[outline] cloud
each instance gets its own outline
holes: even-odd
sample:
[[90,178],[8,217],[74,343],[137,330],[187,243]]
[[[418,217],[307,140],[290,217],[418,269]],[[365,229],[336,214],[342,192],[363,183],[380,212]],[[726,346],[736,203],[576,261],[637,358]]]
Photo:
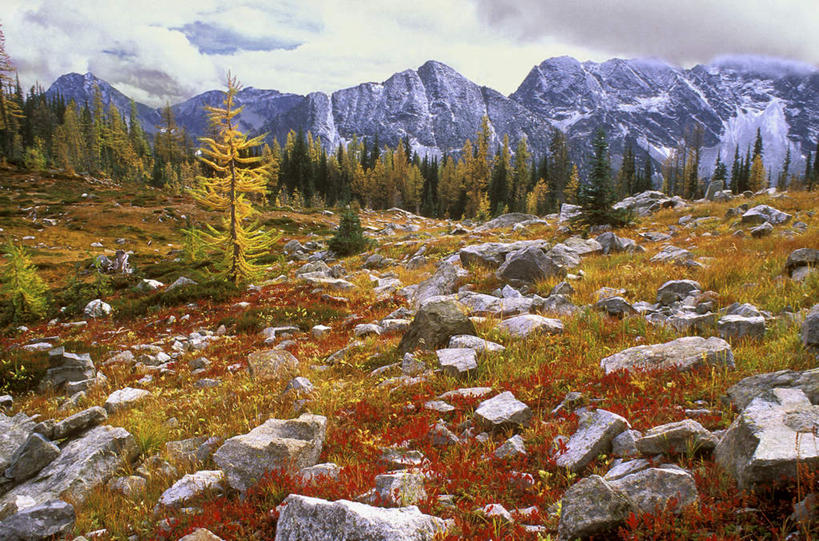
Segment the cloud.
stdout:
[[777,54],[816,63],[819,46],[814,29],[819,26],[811,0],[790,0],[790,9],[762,10],[763,0],[707,0],[632,2],[573,0],[415,0],[411,3],[386,0],[287,0],[267,1],[235,0],[229,3],[213,0],[85,0],[68,4],[63,0],[5,0],[2,17],[9,54],[17,64],[24,86],[39,81],[47,86],[63,73],[90,71],[137,100],[152,105],[181,101],[201,92],[223,86],[226,71],[231,70],[245,85],[303,94],[313,91],[329,92],[368,81],[382,81],[399,71],[418,67],[430,58],[444,62],[474,81],[510,94],[534,65],[551,56],[566,55],[600,61],[616,55],[651,55],[679,62],[702,61],[716,54],[739,52]]
[[582,44],[609,54],[628,56],[655,56],[680,64],[703,63],[718,55],[742,53],[787,57],[813,64],[819,63],[819,11],[815,0],[649,0],[475,0],[481,20],[523,43],[537,41],[546,37],[558,39],[568,44]]

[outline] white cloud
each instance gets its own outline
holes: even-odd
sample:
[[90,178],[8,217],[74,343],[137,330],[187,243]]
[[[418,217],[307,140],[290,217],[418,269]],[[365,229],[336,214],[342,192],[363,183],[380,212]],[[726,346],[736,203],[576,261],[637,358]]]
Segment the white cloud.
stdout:
[[[381,81],[400,70],[415,68],[430,58],[444,62],[475,81],[506,93],[512,93],[531,67],[548,57],[567,54],[583,59],[603,60],[616,54],[652,55],[684,60],[702,60],[703,53],[764,52],[786,54],[815,63],[819,44],[808,28],[819,26],[812,0],[790,0],[802,8],[803,14],[764,13],[762,0],[724,2],[656,0],[661,9],[644,2],[619,2],[624,9],[614,10],[615,2],[593,2],[602,8],[589,10],[589,1],[538,0],[526,5],[525,0],[464,0],[399,2],[394,0],[297,0],[217,2],[213,0],[129,0],[87,0],[69,3],[62,0],[7,0],[1,20],[6,32],[8,52],[17,63],[24,85],[38,80],[47,86],[62,73],[91,71],[141,102],[157,105],[167,100],[174,102],[223,85],[224,73],[230,68],[245,85],[301,93],[318,90],[328,92],[367,81]],[[196,22],[247,39],[301,44],[294,48],[206,55],[181,29]],[[772,27],[768,37],[752,32],[755,46],[741,47],[741,42],[726,40],[738,50],[718,49],[718,37],[702,36],[716,25],[724,27],[724,10],[711,4],[748,12],[737,20],[744,21],[744,32],[719,31],[733,36],[748,32],[747,27],[764,22]],[[791,32],[780,31],[790,25]]]

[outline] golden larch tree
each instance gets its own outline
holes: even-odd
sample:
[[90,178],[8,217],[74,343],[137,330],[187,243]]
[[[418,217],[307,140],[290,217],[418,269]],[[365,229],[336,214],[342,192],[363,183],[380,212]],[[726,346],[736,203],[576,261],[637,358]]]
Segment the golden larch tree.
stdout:
[[240,87],[236,78],[228,74],[226,94],[221,107],[206,107],[210,121],[216,134],[213,138],[200,138],[202,144],[200,160],[211,170],[211,176],[197,176],[199,186],[191,191],[197,202],[205,208],[224,213],[221,231],[209,225],[203,235],[207,243],[222,250],[221,274],[235,284],[256,278],[263,270],[254,260],[267,251],[276,239],[270,233],[258,228],[252,219],[257,213],[250,200],[254,195],[265,196],[267,192],[268,164],[257,149],[262,145],[265,134],[250,139],[239,130],[235,119],[240,113],[243,107],[236,107],[235,96]]
[[750,171],[749,188],[753,193],[761,190],[767,186],[767,173],[764,166],[761,155],[757,154],[753,159]]

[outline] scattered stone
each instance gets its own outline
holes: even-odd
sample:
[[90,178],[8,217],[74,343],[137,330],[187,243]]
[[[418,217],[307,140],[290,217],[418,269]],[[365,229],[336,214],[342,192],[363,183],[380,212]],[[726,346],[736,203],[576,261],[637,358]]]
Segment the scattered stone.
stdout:
[[319,339],[331,332],[332,328],[328,326],[324,325],[316,325],[311,329],[311,333],[314,338]]
[[501,504],[491,503],[478,510],[479,513],[489,520],[498,521],[505,523],[513,523],[514,519],[509,511],[506,510]]
[[708,328],[713,326],[716,316],[712,313],[699,314],[695,312],[677,312],[668,317],[666,323],[678,332],[683,333],[691,331],[698,332],[705,332]]
[[105,408],[109,414],[132,406],[138,402],[148,397],[151,393],[147,390],[128,387],[115,391],[108,396],[104,405]]
[[107,485],[109,490],[120,493],[127,497],[133,497],[143,493],[147,487],[147,481],[144,477],[132,475],[130,476],[118,477],[110,479]]
[[519,455],[527,455],[523,438],[519,435],[515,435],[507,440],[493,452],[494,458],[503,459],[513,458]]
[[94,406],[70,416],[55,424],[46,436],[51,439],[56,440],[60,440],[72,437],[107,420],[108,416],[105,409],[98,406]]
[[409,328],[403,337],[398,347],[399,354],[403,354],[418,348],[435,349],[446,346],[452,336],[464,334],[474,335],[476,331],[474,325],[460,309],[455,301],[441,300],[427,303],[419,309]]
[[449,348],[469,348],[479,352],[497,352],[504,351],[505,347],[499,344],[471,335],[457,335],[451,337],[448,344]]
[[323,479],[337,479],[341,469],[339,466],[334,463],[325,463],[303,468],[299,471],[299,476],[303,482],[308,483]]
[[480,398],[489,394],[493,391],[491,387],[473,387],[471,388],[462,388],[446,392],[438,397],[446,400],[454,398]]
[[665,509],[672,499],[675,503],[672,511],[678,515],[685,507],[698,503],[698,494],[695,481],[691,474],[679,468],[662,466],[657,468],[650,468],[610,481],[611,487],[624,493],[634,504],[640,513],[654,513],[658,509]]
[[189,503],[196,498],[209,494],[220,494],[224,489],[224,484],[225,474],[220,470],[203,470],[191,474],[187,474],[169,488],[163,492],[158,502],[160,506],[171,507],[181,507]]
[[688,250],[683,249],[673,246],[665,246],[656,254],[650,259],[650,262],[669,263],[683,263],[691,259],[692,255]]
[[40,434],[32,433],[23,445],[19,447],[10,460],[10,465],[5,471],[5,477],[19,483],[31,477],[42,469],[56,458],[60,453],[60,449],[54,444]]
[[645,455],[664,454],[682,454],[689,450],[700,451],[712,451],[717,443],[717,439],[699,423],[690,419],[679,421],[654,427],[646,431],[644,435],[636,440],[635,444],[637,449]]
[[360,324],[355,326],[354,331],[354,337],[361,337],[373,335],[378,336],[381,334],[382,330],[380,326],[376,324]]
[[640,250],[637,244],[634,240],[617,236],[612,232],[606,232],[596,237],[596,241],[601,245],[603,254],[608,254],[622,252],[627,252],[629,253]]
[[560,320],[549,318],[534,314],[525,314],[502,321],[499,325],[500,329],[505,331],[514,336],[521,337],[526,337],[533,333],[560,334],[563,332],[563,325]]
[[247,360],[249,373],[253,378],[260,379],[267,379],[279,377],[293,373],[298,370],[298,361],[296,357],[286,350],[274,349],[268,349],[266,350],[260,350],[250,353]]
[[804,371],[781,370],[776,372],[754,375],[743,379],[728,389],[725,397],[737,410],[744,410],[753,399],[759,396],[767,395],[775,388],[793,388],[800,389],[807,396],[811,403],[815,404],[819,403],[819,367]]
[[496,273],[497,279],[508,281],[514,284],[528,284],[556,276],[566,276],[566,267],[552,256],[546,254],[540,247],[531,246],[509,254]]
[[757,338],[763,338],[766,329],[765,320],[762,316],[756,316],[748,317],[740,315],[725,315],[718,322],[718,328],[720,335],[723,339],[739,339],[744,337]]
[[805,248],[800,248],[790,253],[786,262],[786,270],[791,277],[796,270],[802,267],[815,267],[819,266],[819,249]]
[[111,306],[100,299],[94,299],[87,304],[84,309],[84,313],[87,317],[96,318],[102,318],[110,315],[112,310]]
[[601,299],[595,303],[595,308],[604,312],[611,316],[620,317],[630,314],[636,313],[636,310],[622,297],[617,296]]
[[761,224],[766,222],[772,225],[779,225],[787,223],[792,217],[792,216],[767,205],[759,205],[750,209],[743,214],[741,218],[741,223],[752,224]]
[[796,478],[798,464],[813,469],[819,468],[819,437],[815,428],[819,422],[819,406],[812,405],[803,391],[797,388],[774,388],[771,392],[754,398],[736,418],[716,447],[714,454],[717,463],[734,476],[741,490],[774,484],[785,478]]
[[73,506],[59,499],[54,499],[47,502],[27,508],[0,522],[0,539],[7,541],[43,541],[61,537],[70,534],[75,521],[75,512]]
[[345,500],[332,501],[292,494],[287,497],[279,508],[280,514],[276,530],[275,541],[328,541],[336,539],[365,539],[369,541],[432,541],[436,536],[445,533],[447,525],[444,520],[423,514],[414,506],[395,508],[382,508]]
[[669,305],[701,290],[701,286],[698,282],[691,280],[673,280],[665,282],[658,290],[656,298],[658,303],[665,305]]
[[198,285],[198,283],[184,276],[180,276],[177,280],[167,287],[166,292],[168,292],[180,287],[192,286],[193,285]]
[[209,530],[202,528],[198,528],[191,533],[179,539],[178,541],[225,541],[219,537],[214,534]]
[[730,345],[723,339],[712,337],[707,339],[696,336],[678,338],[670,342],[660,344],[636,346],[622,351],[601,360],[601,366],[607,374],[619,370],[650,369],[669,369],[686,370],[702,364],[734,366],[733,356]]
[[559,453],[555,458],[555,463],[560,467],[565,468],[572,472],[579,472],[584,468],[601,453],[608,453],[611,449],[611,443],[614,437],[630,427],[628,421],[620,416],[605,410],[595,410],[581,416],[577,431],[571,437],[566,444],[565,452]]
[[451,294],[455,291],[458,275],[454,266],[448,263],[442,263],[430,278],[418,284],[412,297],[413,307],[417,309],[422,306],[424,302],[433,297]]
[[624,477],[644,470],[650,467],[651,463],[648,459],[642,458],[630,460],[625,461],[615,460],[612,464],[612,466],[604,476],[604,480],[611,482]]
[[405,471],[393,472],[377,475],[375,479],[375,490],[376,502],[382,505],[393,506],[404,506],[414,504],[426,498],[426,492],[424,488],[424,475],[420,473]]
[[462,378],[468,377],[469,375],[474,374],[477,369],[477,357],[476,350],[468,348],[447,348],[438,350],[436,352],[441,368],[444,373],[453,377]]
[[40,384],[39,388],[42,391],[50,387],[60,388],[69,382],[74,382],[88,380],[94,378],[96,374],[96,370],[89,354],[77,354],[65,352],[64,347],[58,347],[49,351],[49,368]]
[[296,471],[316,464],[322,448],[326,432],[326,417],[303,413],[298,419],[286,420],[270,419],[248,433],[230,438],[214,454],[213,460],[225,473],[230,487],[243,492],[254,484],[268,471],[279,468],[285,468]]
[[293,379],[289,382],[285,388],[284,392],[293,391],[297,393],[303,393],[308,394],[313,392],[315,388],[311,381],[308,378],[299,376]]
[[803,345],[810,348],[819,348],[819,304],[816,304],[811,308],[802,325],[801,330],[801,337]]
[[475,411],[476,418],[482,423],[493,429],[502,429],[509,426],[522,425],[527,425],[532,416],[532,411],[527,405],[516,399],[511,392],[507,391],[480,403]]
[[619,526],[629,515],[633,510],[633,503],[626,495],[615,489],[611,485],[598,475],[592,475],[581,480],[565,491],[560,508],[560,518],[558,526],[558,539],[562,541],[572,541],[579,538],[583,539],[607,533]]
[[460,439],[447,427],[445,422],[439,419],[439,420],[432,428],[429,433],[429,436],[434,446],[444,447],[445,446],[454,445],[460,443]]

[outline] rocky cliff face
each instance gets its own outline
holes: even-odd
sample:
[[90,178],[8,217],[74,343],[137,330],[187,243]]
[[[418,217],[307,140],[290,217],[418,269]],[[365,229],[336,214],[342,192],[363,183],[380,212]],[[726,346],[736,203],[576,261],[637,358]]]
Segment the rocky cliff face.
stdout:
[[[590,152],[590,137],[599,125],[609,133],[615,164],[628,138],[660,164],[696,123],[704,127],[703,171],[710,172],[718,150],[729,163],[737,146],[741,153],[751,144],[759,128],[764,139],[766,166],[777,171],[789,146],[796,171],[804,167],[803,156],[814,149],[819,131],[819,71],[814,67],[791,62],[752,57],[732,57],[687,69],[650,59],[614,59],[601,63],[581,62],[569,57],[551,58],[534,67],[509,98],[492,89],[477,85],[443,63],[429,61],[416,70],[405,70],[380,83],[368,82],[327,95],[319,92],[303,96],[247,87],[238,94],[237,101],[245,107],[240,126],[250,133],[266,133],[282,142],[291,129],[309,131],[331,149],[357,136],[393,146],[406,137],[418,153],[437,155],[459,151],[467,138],[474,139],[484,115],[488,115],[494,147],[508,133],[513,147],[525,135],[535,154],[545,153],[553,128],[567,132],[574,159],[581,160]],[[129,99],[93,74],[70,74],[60,77],[49,90],[81,103],[92,102],[94,83],[100,86],[105,104],[112,102],[127,115]],[[208,123],[202,106],[219,104],[222,94],[211,90],[173,107],[178,123],[195,136],[206,134]],[[159,111],[138,103],[139,117],[149,134],[155,131],[159,121]]]

